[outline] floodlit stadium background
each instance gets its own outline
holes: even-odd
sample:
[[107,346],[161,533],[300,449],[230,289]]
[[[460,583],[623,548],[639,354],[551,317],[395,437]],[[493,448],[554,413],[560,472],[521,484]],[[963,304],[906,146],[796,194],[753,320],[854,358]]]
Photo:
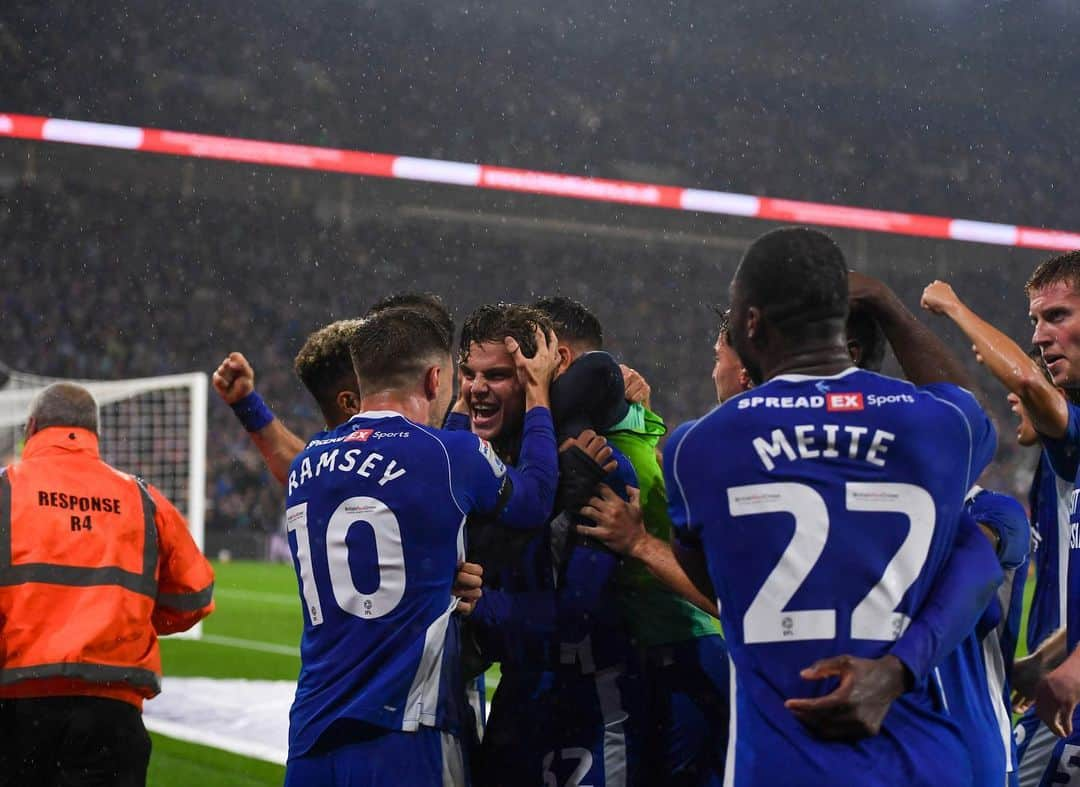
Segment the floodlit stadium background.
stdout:
[[[727,281],[749,239],[784,221],[831,226],[854,267],[885,278],[914,310],[924,284],[945,277],[972,306],[1020,341],[1029,339],[1023,281],[1050,248],[1071,248],[1080,220],[1073,150],[1080,105],[1068,98],[1080,72],[1070,37],[1080,12],[1064,0],[1028,7],[957,0],[870,2],[668,4],[651,2],[425,3],[408,0],[213,3],[144,1],[109,5],[17,2],[0,11],[0,300],[0,362],[35,375],[113,379],[212,370],[227,350],[242,349],[255,364],[258,386],[281,417],[301,433],[318,428],[317,412],[291,373],[291,360],[307,333],[333,319],[355,316],[380,296],[409,288],[441,293],[459,320],[477,304],[560,292],[584,300],[604,322],[611,350],[649,377],[658,409],[673,425],[710,407],[714,305],[725,303]],[[280,526],[282,497],[229,411],[210,395],[206,501],[206,551],[265,560]],[[286,654],[255,656],[220,644],[168,644],[166,672],[212,676]],[[1023,495],[1036,457],[1014,448],[1011,417],[997,388],[982,374],[1002,435],[999,461],[986,485]],[[226,593],[210,635],[259,641],[244,631]],[[248,678],[296,671],[292,661],[266,668],[250,666]],[[967,362],[975,363],[956,332],[932,320]],[[203,756],[181,752],[178,760],[201,766]],[[288,649],[290,629],[269,643]]]

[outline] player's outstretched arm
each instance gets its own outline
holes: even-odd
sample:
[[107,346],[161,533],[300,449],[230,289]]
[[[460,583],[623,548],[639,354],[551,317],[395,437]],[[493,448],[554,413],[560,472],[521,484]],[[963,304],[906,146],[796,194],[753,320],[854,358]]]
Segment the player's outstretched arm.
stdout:
[[629,499],[625,501],[606,485],[602,485],[598,496],[594,496],[581,511],[582,515],[594,522],[595,526],[577,526],[578,533],[600,540],[615,552],[641,561],[651,573],[673,590],[710,615],[719,617],[714,591],[705,566],[704,555],[699,551],[680,546],[678,548],[646,531],[640,503],[640,491],[632,487],[627,489]]
[[222,362],[212,376],[213,386],[223,401],[232,408],[263,457],[271,473],[280,483],[285,484],[291,462],[305,448],[305,442],[276,418],[254,388],[254,371],[244,355],[238,352],[231,352]]
[[1035,361],[1010,338],[975,313],[962,302],[949,284],[936,280],[925,288],[922,298],[922,307],[931,312],[949,317],[964,333],[972,343],[977,358],[1006,389],[1019,397],[1038,432],[1052,438],[1064,437],[1068,424],[1068,406],[1065,397],[1046,377]]
[[862,306],[874,315],[881,327],[907,379],[918,386],[942,382],[959,385],[969,390],[974,390],[974,380],[963,364],[949,349],[942,340],[924,325],[917,318],[885,283],[870,276],[849,270],[849,298],[852,304]]

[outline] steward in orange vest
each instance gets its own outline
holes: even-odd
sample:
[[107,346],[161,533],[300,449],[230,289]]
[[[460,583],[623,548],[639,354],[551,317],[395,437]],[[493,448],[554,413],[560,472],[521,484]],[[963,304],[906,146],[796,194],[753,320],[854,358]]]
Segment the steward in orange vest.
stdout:
[[0,470],[0,730],[0,784],[143,785],[151,746],[141,718],[142,701],[160,692],[161,667],[157,635],[186,630],[213,610],[213,571],[192,539],[181,513],[153,487],[104,463],[98,454],[97,405],[86,388],[59,382],[42,391],[32,405],[22,460]]

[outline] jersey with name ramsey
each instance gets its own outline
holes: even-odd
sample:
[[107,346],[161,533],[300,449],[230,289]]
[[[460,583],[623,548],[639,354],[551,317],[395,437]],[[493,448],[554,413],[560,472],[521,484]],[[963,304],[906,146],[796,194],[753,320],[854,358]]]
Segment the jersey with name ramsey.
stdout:
[[468,432],[448,432],[421,426],[394,412],[363,412],[337,429],[317,435],[291,465],[288,481],[287,526],[303,604],[302,667],[290,720],[290,758],[303,755],[336,720],[355,720],[388,729],[415,730],[420,724],[457,732],[459,703],[465,692],[459,681],[457,630],[451,591],[458,561],[463,558],[463,524],[469,511],[494,512],[507,485],[508,471],[487,443]]
[[703,549],[716,591],[734,668],[727,779],[733,785],[884,784],[970,784],[970,771],[942,772],[941,762],[967,762],[967,750],[925,682],[893,704],[880,735],[853,744],[818,741],[783,705],[785,699],[823,695],[835,688],[835,681],[804,681],[798,673],[817,660],[845,653],[874,659],[887,653],[920,609],[957,538],[965,493],[993,454],[995,434],[985,414],[966,390],[944,384],[925,387],[852,368],[832,377],[781,376],[739,396],[676,431],[664,452],[673,523],[683,544]]

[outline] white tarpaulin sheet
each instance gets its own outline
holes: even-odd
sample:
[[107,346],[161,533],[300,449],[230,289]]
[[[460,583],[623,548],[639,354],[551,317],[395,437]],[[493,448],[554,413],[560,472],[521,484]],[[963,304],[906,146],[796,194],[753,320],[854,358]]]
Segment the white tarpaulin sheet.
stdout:
[[144,719],[147,728],[162,735],[284,765],[287,757],[289,711],[297,685],[292,681],[282,681],[202,678],[198,677],[164,677],[161,694],[144,704]]

